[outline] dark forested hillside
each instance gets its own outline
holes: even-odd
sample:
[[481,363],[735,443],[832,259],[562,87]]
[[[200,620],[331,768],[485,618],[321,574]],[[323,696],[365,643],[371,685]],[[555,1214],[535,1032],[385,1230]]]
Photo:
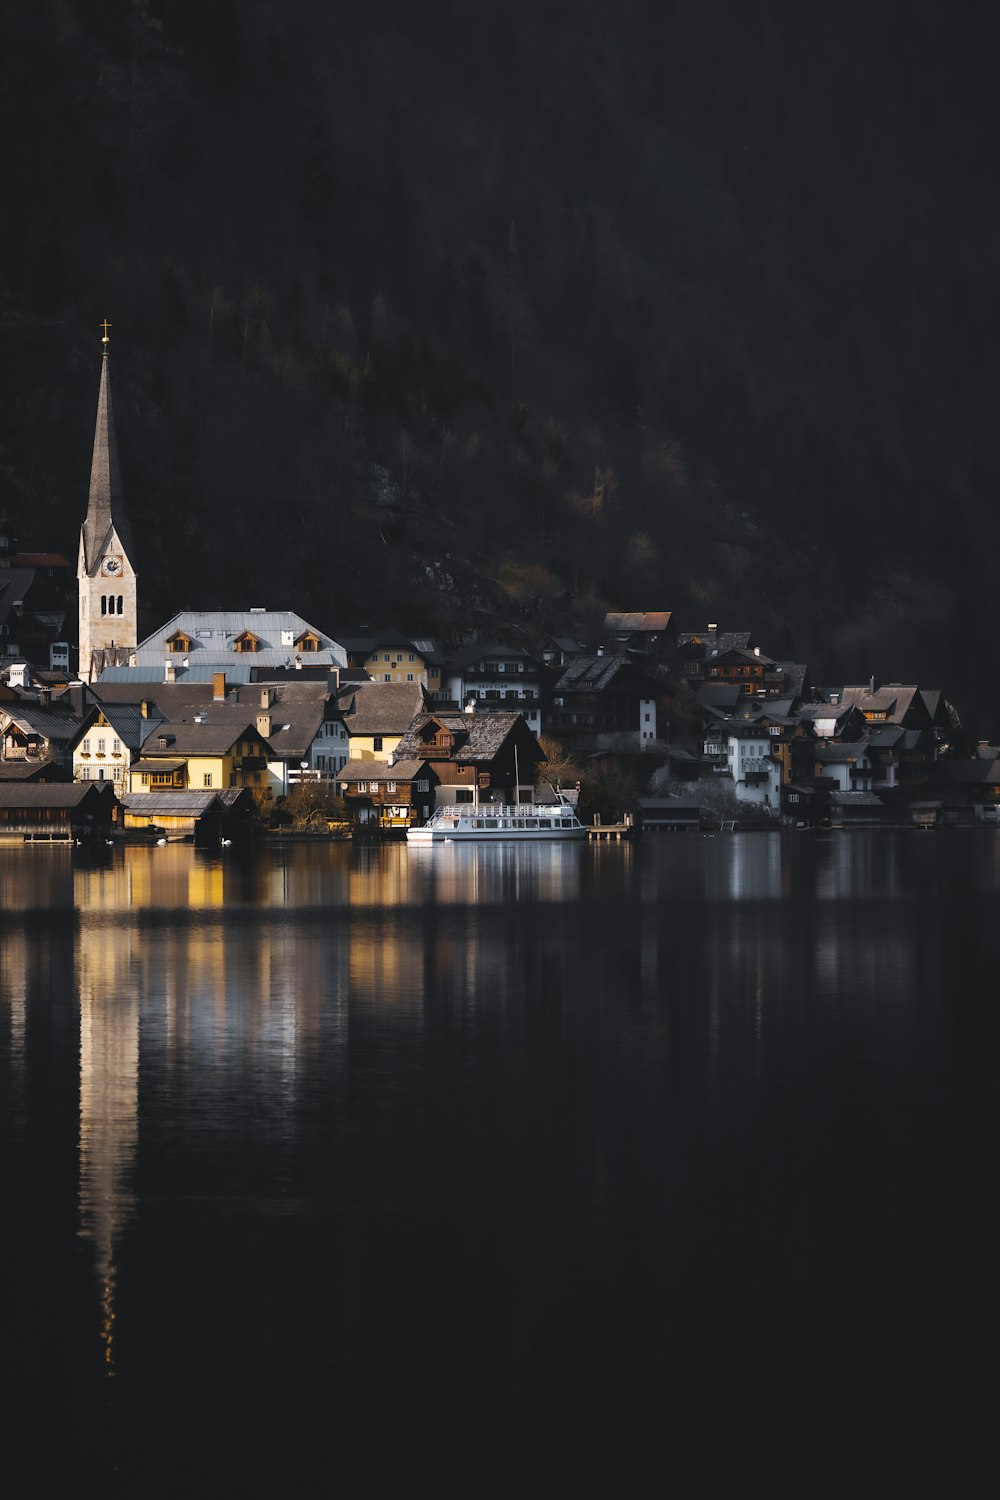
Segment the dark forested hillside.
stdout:
[[968,713],[997,624],[996,252],[999,227],[992,168],[998,104],[975,14],[922,3],[879,6],[581,0],[495,7],[464,1],[275,4],[248,0],[8,0],[0,14],[0,115],[4,210],[0,226],[0,506],[24,544],[74,551],[85,502],[103,317],[109,317],[122,465],[137,538],[142,597],[151,622],[177,607],[234,603],[295,607],[327,628],[380,618],[430,629],[581,624],[602,606],[675,609],[684,622],[750,627],[767,648],[808,658],[816,676],[915,676],[947,686]]

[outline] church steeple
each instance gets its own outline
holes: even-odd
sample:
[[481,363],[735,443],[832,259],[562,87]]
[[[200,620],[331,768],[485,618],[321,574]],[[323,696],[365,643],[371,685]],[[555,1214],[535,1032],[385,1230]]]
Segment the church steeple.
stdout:
[[87,513],[81,529],[78,565],[80,676],[90,682],[105,666],[128,659],[137,642],[137,592],[131,532],[122,495],[110,388],[107,329],[110,325],[105,320],[99,396]]
[[107,323],[105,321],[104,345],[90,483],[88,510],[82,533],[85,569],[92,577],[96,572],[113,527],[123,550],[132,557],[132,540],[121,487],[110,386]]

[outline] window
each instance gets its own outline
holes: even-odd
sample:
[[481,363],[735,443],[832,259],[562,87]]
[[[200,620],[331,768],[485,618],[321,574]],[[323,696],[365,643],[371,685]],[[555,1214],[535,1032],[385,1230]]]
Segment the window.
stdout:
[[83,739],[82,748],[83,753],[89,754],[91,750],[91,741],[89,737]]
[[106,740],[103,738],[98,738],[97,743],[97,754],[104,754],[106,749]]
[[391,673],[386,671],[383,675],[383,680],[386,682],[390,682],[392,679]]
[[412,651],[407,654],[407,659],[410,663],[415,661],[415,655]]
[[377,752],[381,752],[383,748],[383,736],[373,736],[373,750]]
[[474,794],[472,788],[456,788],[455,802],[464,804],[473,802],[474,798]]
[[383,656],[384,663],[389,663],[391,660],[391,653],[385,652]]
[[81,781],[88,781],[90,778],[90,769],[87,765],[81,768],[80,777]]
[[406,682],[413,682],[415,679],[413,673],[406,673]]
[[206,772],[203,776],[203,786],[207,788],[212,787],[213,778],[211,772]]
[[386,792],[391,793],[395,793],[396,789],[396,781],[387,781],[385,788]]

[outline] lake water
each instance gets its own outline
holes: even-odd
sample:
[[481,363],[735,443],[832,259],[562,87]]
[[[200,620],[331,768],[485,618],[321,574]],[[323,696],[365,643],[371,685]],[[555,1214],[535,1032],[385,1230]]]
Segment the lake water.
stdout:
[[58,1477],[146,1495],[161,1481],[195,1495],[212,1483],[373,1494],[403,1484],[452,1493],[557,1493],[588,1481],[619,1492],[900,1493],[919,1480],[961,1490],[986,1456],[996,1410],[995,1209],[999,1066],[1000,834],[907,832],[677,836],[607,847],[297,847],[215,855],[188,848],[0,849],[0,1073],[7,1447],[39,1489]]

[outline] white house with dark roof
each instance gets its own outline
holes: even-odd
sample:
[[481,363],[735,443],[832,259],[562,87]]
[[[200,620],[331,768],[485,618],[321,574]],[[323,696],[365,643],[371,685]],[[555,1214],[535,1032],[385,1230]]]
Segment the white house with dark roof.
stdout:
[[541,733],[542,672],[538,661],[521,648],[501,645],[473,649],[446,665],[442,675],[442,692],[459,708],[464,708],[470,699],[475,701],[479,711],[520,712],[536,736]]

